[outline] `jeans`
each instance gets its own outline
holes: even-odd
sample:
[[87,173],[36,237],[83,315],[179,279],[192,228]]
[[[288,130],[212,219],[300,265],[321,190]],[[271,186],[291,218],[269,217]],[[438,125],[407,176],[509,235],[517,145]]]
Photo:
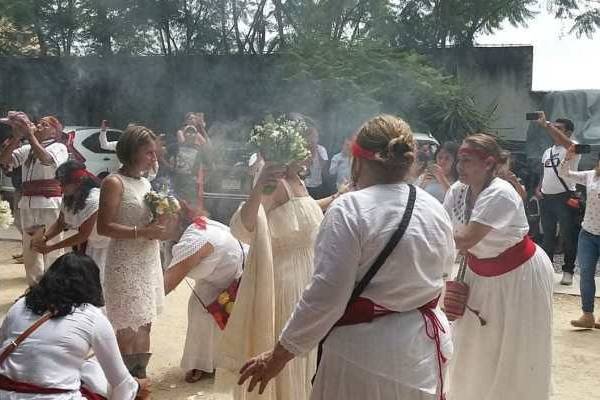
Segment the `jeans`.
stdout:
[[600,255],[600,235],[594,235],[582,229],[579,236],[578,251],[577,255],[580,268],[580,291],[582,299],[582,311],[592,313],[594,310],[594,304],[596,287],[595,284],[595,275],[596,269]]
[[566,205],[566,201],[569,196],[567,192],[551,195],[544,195],[540,205],[541,209],[541,220],[544,236],[542,247],[552,261],[555,253],[557,224],[560,223],[560,229],[564,244],[564,263],[562,268],[563,272],[573,273],[577,247],[577,240],[580,227],[579,224],[579,210],[574,209]]

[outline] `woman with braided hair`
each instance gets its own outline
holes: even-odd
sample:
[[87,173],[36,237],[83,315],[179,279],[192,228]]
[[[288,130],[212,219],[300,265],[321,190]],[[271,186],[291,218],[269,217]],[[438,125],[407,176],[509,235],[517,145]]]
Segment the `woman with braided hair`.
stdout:
[[449,400],[498,400],[513,399],[546,400],[550,397],[552,356],[552,308],[553,274],[552,264],[544,252],[528,236],[529,227],[522,199],[510,183],[496,176],[498,168],[505,163],[505,155],[492,135],[474,134],[464,140],[458,152],[459,181],[454,184],[446,195],[444,205],[454,224],[454,237],[457,249],[466,254],[467,267],[463,281],[469,286],[468,311],[456,321],[453,332],[455,349],[455,357],[450,367],[450,385]]
[[[88,171],[83,163],[72,160],[61,165],[56,172],[56,178],[60,183],[63,190],[63,202],[58,218],[42,236],[33,239],[32,246],[38,253],[45,254],[64,248],[76,247],[78,251],[91,257],[96,263],[100,271],[100,278],[102,283],[107,253],[109,238],[101,236],[97,233],[96,223],[100,191],[98,178]],[[52,244],[47,243],[67,229],[77,230],[76,234]]]
[[448,320],[436,304],[443,287],[443,271],[453,265],[454,251],[451,223],[442,206],[436,199],[405,181],[415,157],[415,143],[408,123],[393,116],[382,115],[369,120],[361,127],[352,148],[352,175],[356,190],[344,194],[335,200],[328,210],[316,241],[314,274],[273,349],[248,361],[241,370],[240,384],[250,380],[248,390],[269,391],[268,382],[279,374],[290,360],[305,354],[322,342],[322,352],[310,399],[315,400],[343,399],[348,400],[438,400],[443,398],[443,379],[445,364],[452,351]]

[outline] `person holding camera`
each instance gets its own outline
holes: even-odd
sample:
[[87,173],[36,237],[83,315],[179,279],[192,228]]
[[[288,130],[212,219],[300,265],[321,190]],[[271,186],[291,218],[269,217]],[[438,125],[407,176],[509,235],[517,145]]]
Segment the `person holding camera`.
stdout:
[[577,159],[575,146],[571,146],[559,168],[559,174],[564,179],[570,179],[579,184],[586,186],[587,198],[587,204],[578,242],[577,257],[581,272],[580,281],[580,289],[583,315],[578,319],[571,321],[571,325],[577,328],[591,329],[595,327],[600,329],[600,321],[595,323],[594,312],[595,288],[595,273],[600,254],[600,161],[595,169],[579,172],[573,169],[571,162]]
[[[575,143],[571,138],[575,127],[571,120],[564,118],[559,118],[553,123],[547,121],[545,113],[540,111],[537,122],[551,137],[554,144],[543,153],[542,160],[542,178],[536,190],[536,197],[541,200],[541,221],[544,234],[542,247],[552,261],[556,250],[556,237],[557,225],[560,224],[560,231],[564,245],[564,262],[562,267],[563,275],[560,284],[565,285],[572,285],[579,229],[578,214],[579,216],[578,202],[572,200],[576,189],[574,180],[567,178],[559,177],[559,165],[565,158],[567,151]],[[576,170],[581,156],[575,156],[572,161],[571,167]]]
[[[55,173],[58,167],[68,160],[69,154],[66,146],[58,141],[63,131],[63,127],[60,121],[54,116],[47,116],[40,119],[36,126],[25,113],[12,111],[1,122],[11,127],[13,137],[0,154],[0,164],[14,168],[22,167],[22,196],[19,202],[21,225],[23,232],[23,256],[28,286],[34,286],[40,279],[46,269],[61,255],[62,251],[53,252],[45,255],[38,252],[31,246],[33,239],[43,235],[46,228],[56,220],[60,211],[62,200],[62,189],[59,181],[55,179]],[[58,236],[58,240],[62,240],[62,231]],[[23,139],[27,140],[29,144],[23,144]]]

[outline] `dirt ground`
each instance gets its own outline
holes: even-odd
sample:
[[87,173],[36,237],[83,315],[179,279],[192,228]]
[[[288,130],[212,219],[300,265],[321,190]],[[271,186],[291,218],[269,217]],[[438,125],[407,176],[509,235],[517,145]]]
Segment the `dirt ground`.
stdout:
[[[553,333],[554,337],[554,374],[555,392],[553,400],[581,400],[600,399],[599,389],[600,375],[598,367],[600,363],[600,330],[588,331],[580,331],[572,329],[569,324],[570,320],[579,316],[579,298],[575,296],[556,294],[555,298],[554,323]],[[166,310],[152,331],[152,347],[153,357],[149,367],[150,377],[153,382],[153,400],[220,400],[211,393],[212,381],[202,381],[191,385],[183,381],[183,371],[178,367],[183,348],[187,321],[187,303],[190,292],[186,284],[181,286],[167,297]],[[11,256],[19,250],[19,244],[11,241],[0,241],[0,320],[15,299],[22,293],[26,286],[22,265],[12,263]],[[510,400],[528,400],[526,399],[506,399]]]

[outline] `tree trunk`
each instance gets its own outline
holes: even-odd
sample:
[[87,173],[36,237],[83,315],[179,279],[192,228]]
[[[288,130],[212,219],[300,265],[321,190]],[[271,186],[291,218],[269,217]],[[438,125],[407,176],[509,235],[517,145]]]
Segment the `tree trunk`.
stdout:
[[279,39],[279,43],[280,49],[286,47],[283,16],[282,5],[281,0],[274,0],[275,12],[275,16],[277,23]]

